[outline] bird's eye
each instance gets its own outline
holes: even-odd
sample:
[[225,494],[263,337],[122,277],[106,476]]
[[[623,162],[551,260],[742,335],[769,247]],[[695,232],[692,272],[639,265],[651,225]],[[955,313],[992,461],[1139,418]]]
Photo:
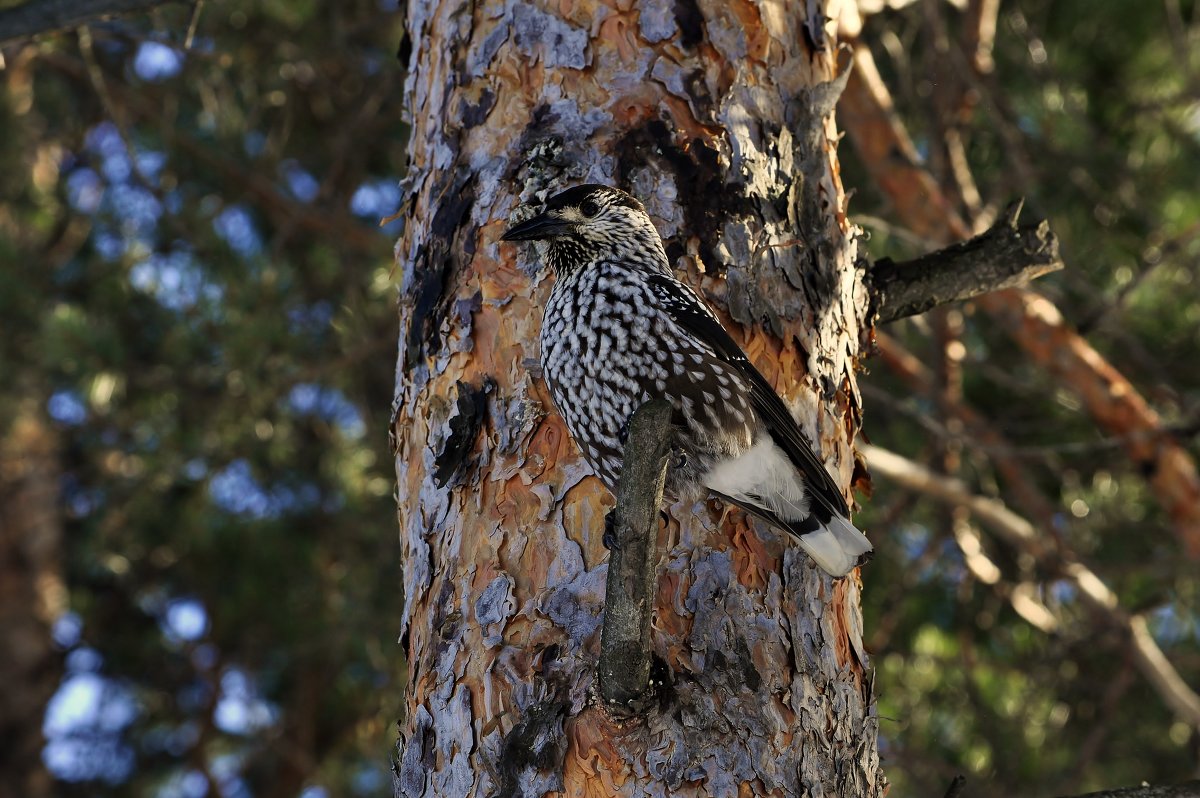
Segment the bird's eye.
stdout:
[[598,204],[594,200],[588,199],[583,201],[579,207],[582,214],[587,217],[593,217],[598,214],[600,209]]

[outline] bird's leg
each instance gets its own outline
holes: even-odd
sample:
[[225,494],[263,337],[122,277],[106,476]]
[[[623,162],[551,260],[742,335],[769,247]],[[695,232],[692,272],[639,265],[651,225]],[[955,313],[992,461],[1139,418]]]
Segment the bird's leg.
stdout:
[[731,513],[738,511],[738,508],[730,501],[722,495],[719,499],[721,506],[721,512],[718,524],[718,528],[723,527]]
[[628,437],[630,429],[630,423],[632,418],[632,414],[624,420],[624,421],[618,431],[618,440],[623,448],[628,443]]
[[613,551],[619,549],[619,544],[616,527],[616,508],[612,508],[606,515],[602,542],[606,549]]

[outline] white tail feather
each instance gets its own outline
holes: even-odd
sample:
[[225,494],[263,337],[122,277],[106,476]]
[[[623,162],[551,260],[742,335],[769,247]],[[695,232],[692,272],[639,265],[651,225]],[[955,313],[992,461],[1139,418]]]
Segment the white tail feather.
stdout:
[[[809,516],[811,500],[794,465],[769,436],[764,435],[761,440],[738,457],[720,462],[703,477],[703,484],[710,489],[749,508],[761,507],[773,514],[785,525],[802,521]],[[873,549],[869,540],[846,519],[835,514],[830,522],[818,530],[798,537],[799,543],[822,568],[833,576],[844,576],[856,565],[861,555]]]
[[829,523],[817,531],[799,537],[798,542],[821,568],[835,577],[845,576],[858,562],[861,555],[872,550],[872,546],[866,536],[845,519],[835,514]]

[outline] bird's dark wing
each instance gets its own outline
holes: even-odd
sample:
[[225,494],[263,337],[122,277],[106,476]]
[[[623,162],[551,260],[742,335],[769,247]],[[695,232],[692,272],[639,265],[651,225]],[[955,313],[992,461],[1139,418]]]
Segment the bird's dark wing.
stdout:
[[803,475],[806,486],[828,513],[833,511],[849,519],[849,508],[840,490],[780,397],[754,366],[697,294],[688,287],[666,275],[652,275],[649,280],[652,291],[661,308],[694,337],[711,347],[721,359],[735,366],[750,384],[752,407],[763,421],[772,437]]

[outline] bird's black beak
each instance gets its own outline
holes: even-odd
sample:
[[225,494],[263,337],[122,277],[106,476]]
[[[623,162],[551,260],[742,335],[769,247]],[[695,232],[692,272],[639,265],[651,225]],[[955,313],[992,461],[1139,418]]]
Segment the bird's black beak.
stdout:
[[511,227],[500,238],[505,241],[536,240],[547,239],[567,232],[571,229],[571,224],[547,213],[543,213]]

